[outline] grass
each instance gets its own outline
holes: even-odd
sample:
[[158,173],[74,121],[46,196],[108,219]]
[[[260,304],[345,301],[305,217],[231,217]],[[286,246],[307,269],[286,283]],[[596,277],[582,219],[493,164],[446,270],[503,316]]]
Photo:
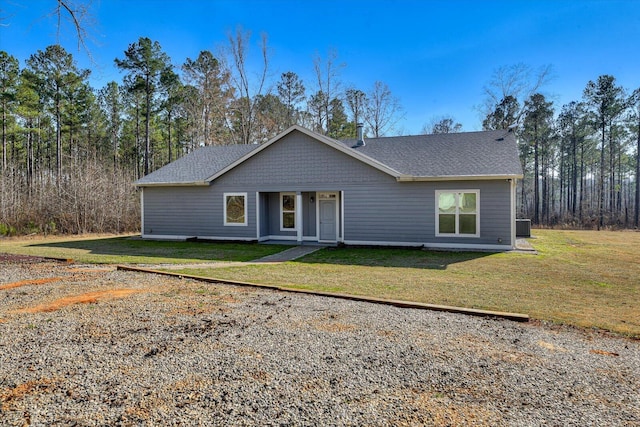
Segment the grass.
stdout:
[[[640,232],[630,232],[534,230],[535,238],[530,240],[540,255],[510,253],[444,252],[394,249],[326,248],[294,262],[279,264],[249,265],[214,269],[188,268],[172,271],[226,279],[292,287],[492,310],[526,313],[534,318],[583,327],[596,327],[640,339]],[[283,250],[286,246],[226,243],[160,242],[144,241],[134,237],[9,239],[0,241],[0,252],[69,258],[88,263],[186,264],[207,261],[248,261]]]
[[322,250],[297,261],[276,265],[249,265],[241,267],[208,269],[184,269],[179,272],[219,278],[333,292],[339,292],[437,304],[526,313],[534,318],[583,327],[595,327],[634,337],[640,337],[640,232],[613,232],[534,230],[536,238],[531,240],[539,255],[512,253],[489,254],[484,253],[352,248]]
[[282,251],[288,246],[274,245],[262,245],[247,243],[216,243],[194,242],[154,241],[143,240],[136,236],[110,236],[70,237],[55,237],[17,238],[0,240],[0,253],[5,253],[62,258],[69,258],[82,263],[115,264],[187,264],[217,261],[249,261]]

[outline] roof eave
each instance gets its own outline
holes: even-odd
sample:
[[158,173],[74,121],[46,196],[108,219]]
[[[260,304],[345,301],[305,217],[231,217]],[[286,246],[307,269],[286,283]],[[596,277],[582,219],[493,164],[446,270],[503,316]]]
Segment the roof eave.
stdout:
[[520,179],[524,176],[521,174],[514,174],[512,175],[455,175],[433,176],[424,176],[402,175],[396,178],[398,182],[415,182],[438,181],[459,181],[482,180],[499,180]]
[[206,181],[193,181],[191,182],[161,182],[139,183],[134,183],[134,186],[139,187],[174,187],[197,186],[206,186],[211,185]]

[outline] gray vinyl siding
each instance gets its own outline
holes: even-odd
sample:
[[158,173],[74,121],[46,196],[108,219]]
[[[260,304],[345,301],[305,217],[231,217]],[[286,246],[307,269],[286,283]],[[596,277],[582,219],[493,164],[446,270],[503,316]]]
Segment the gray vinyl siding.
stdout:
[[247,226],[224,226],[224,193],[229,191],[224,191],[220,188],[206,187],[148,187],[144,190],[144,234],[149,237],[158,236],[201,237],[216,237],[246,239],[256,239],[255,193],[247,192],[247,214],[248,222]]
[[395,182],[394,178],[362,162],[299,132],[293,132],[249,159],[239,166],[215,180],[214,186],[219,185],[229,189],[227,191],[247,191],[245,189],[276,192],[287,191],[326,191],[335,190],[338,185],[348,183],[367,183],[385,181]]
[[[212,182],[210,186],[196,187],[148,187],[144,189],[144,233],[146,238],[156,235],[256,239],[256,194],[260,192],[260,236],[295,236],[296,232],[280,232],[280,192],[302,192],[303,236],[316,236],[316,218],[317,192],[325,191],[343,192],[344,214],[338,215],[344,218],[344,241],[386,243],[499,245],[498,238],[506,248],[511,245],[511,226],[510,183],[505,180],[496,181],[422,182],[397,182],[394,177],[347,155],[300,132],[292,132]],[[480,238],[435,237],[435,190],[480,190]],[[224,192],[247,192],[248,226],[223,226],[223,196]],[[315,199],[314,203],[309,202],[312,194]]]
[[[370,241],[377,242],[434,244],[438,243],[486,245],[511,245],[511,234],[510,183],[506,181],[462,181],[458,182],[412,182],[347,188],[344,193],[345,241]],[[480,237],[472,238],[435,236],[436,207],[435,190],[479,190],[480,204],[479,210],[480,218]]]

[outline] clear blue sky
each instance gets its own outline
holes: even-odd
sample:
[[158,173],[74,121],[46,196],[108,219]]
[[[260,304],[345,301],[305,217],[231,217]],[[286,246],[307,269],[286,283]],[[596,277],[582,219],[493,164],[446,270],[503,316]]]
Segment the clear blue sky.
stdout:
[[[523,62],[535,69],[552,64],[555,78],[543,90],[558,106],[573,100],[579,100],[586,83],[603,74],[613,74],[624,88],[640,88],[640,1],[629,0],[575,1],[486,1],[431,1],[371,0],[367,1],[301,0],[244,1],[218,0],[88,0],[95,24],[90,30],[89,48],[95,61],[91,63],[84,52],[78,50],[72,28],[65,21],[60,42],[76,59],[80,67],[92,69],[91,84],[98,89],[111,80],[121,81],[122,75],[113,64],[114,57],[122,58],[127,46],[142,36],[158,41],[178,68],[187,57],[195,58],[201,50],[215,51],[225,41],[227,33],[239,25],[253,33],[253,52],[258,53],[257,44],[260,32],[268,34],[271,51],[271,69],[274,83],[282,72],[294,71],[303,79],[308,89],[314,88],[313,57],[317,52],[325,58],[329,49],[337,50],[340,62],[346,64],[341,73],[342,83],[367,91],[377,79],[385,82],[399,99],[405,111],[405,118],[398,126],[403,134],[419,134],[423,125],[435,116],[450,115],[462,123],[464,131],[481,129],[481,117],[475,108],[483,102],[483,88],[497,67]],[[28,56],[56,42],[56,20],[46,15],[56,6],[56,0],[0,0],[0,48],[17,57],[23,66]]]

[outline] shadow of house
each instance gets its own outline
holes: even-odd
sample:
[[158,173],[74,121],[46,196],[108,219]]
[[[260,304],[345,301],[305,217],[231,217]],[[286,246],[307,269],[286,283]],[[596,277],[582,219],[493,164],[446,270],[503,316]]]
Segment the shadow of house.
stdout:
[[464,251],[438,251],[418,249],[380,248],[345,247],[330,247],[297,260],[296,262],[312,264],[326,264],[383,267],[428,269],[433,270],[446,270],[449,265],[470,261],[494,255],[492,252]]

